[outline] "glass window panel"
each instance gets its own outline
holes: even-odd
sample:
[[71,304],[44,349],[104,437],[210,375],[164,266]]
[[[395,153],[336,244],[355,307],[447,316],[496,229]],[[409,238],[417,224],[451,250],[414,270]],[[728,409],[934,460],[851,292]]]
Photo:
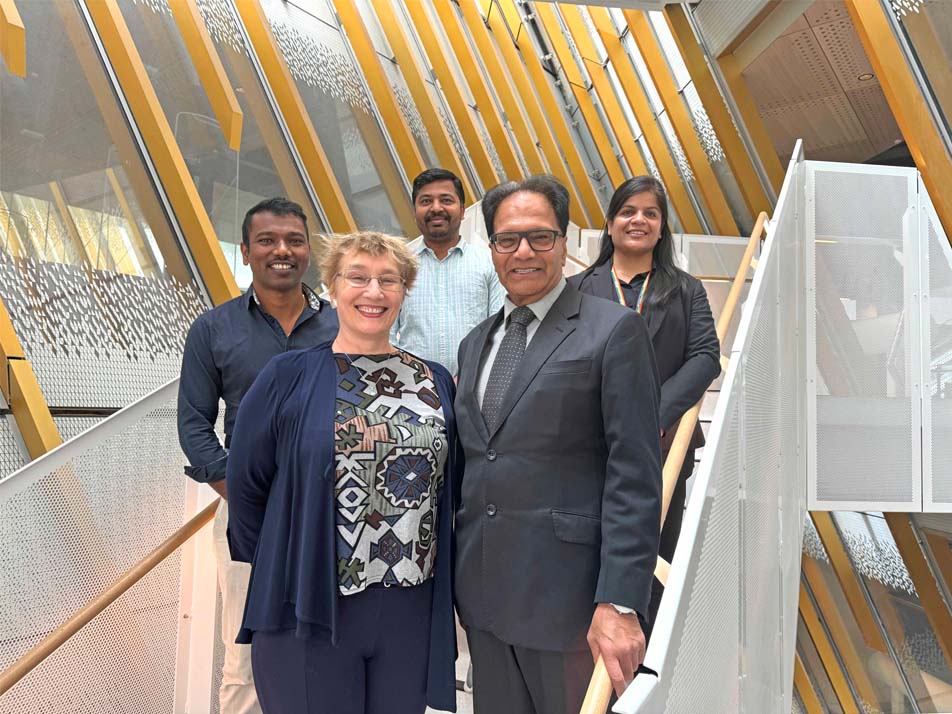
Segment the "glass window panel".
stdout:
[[265,0],[262,4],[280,49],[283,54],[342,193],[358,225],[362,228],[401,234],[413,226],[406,180],[392,154],[390,146],[377,120],[376,111],[334,15],[323,1],[295,4],[274,0]]
[[436,153],[403,75],[394,61],[394,56],[383,30],[369,0],[358,0],[357,6],[365,27],[377,52],[380,56],[382,65],[393,90],[400,108],[427,166],[432,167],[439,165]]
[[891,4],[909,43],[939,110],[947,137],[952,134],[952,73],[948,70],[952,63],[952,4],[945,0],[892,0]]
[[[433,77],[433,70],[414,28],[407,15],[404,7],[399,2],[395,8],[395,14],[401,24],[404,35],[407,39],[411,51],[415,54],[417,65],[424,70],[424,81],[433,98],[441,120],[446,130],[452,144],[467,174],[470,184],[479,195],[467,200],[479,200],[487,187],[483,187],[468,152],[463,144],[458,127],[447,105],[445,97]],[[401,68],[404,73],[408,68]]]
[[[941,711],[929,705],[932,696],[943,690],[947,691],[952,683],[952,673],[927,616],[920,601],[914,584],[882,514],[836,512],[833,516],[852,563],[866,589],[884,633],[889,640],[895,656],[894,661],[915,697],[926,710]],[[903,680],[894,680],[892,689],[897,689]]]
[[[197,4],[243,113],[241,144],[238,152],[229,148],[166,0],[119,0],[123,15],[205,208],[211,220],[229,265],[242,289],[250,285],[251,275],[240,256],[241,226],[245,212],[258,201],[275,196],[285,196],[303,205],[312,237],[325,229],[265,93],[229,0],[200,0]],[[304,280],[311,284],[317,283],[313,264]]]
[[694,128],[721,189],[725,196],[734,219],[745,233],[749,233],[753,226],[753,221],[722,147],[693,82],[689,81],[682,89],[681,96],[691,116]]
[[[490,95],[495,104],[496,110],[501,118],[523,175],[529,175],[528,166],[513,128],[510,123],[506,112],[495,89],[495,84],[504,82],[513,87],[513,83],[508,74],[508,70],[504,68],[505,77],[491,78],[483,60],[480,52],[458,5],[453,4],[452,8],[457,15],[465,41],[472,47],[480,70]],[[489,39],[490,43],[496,43],[490,32]]]
[[691,80],[690,76],[674,37],[664,18],[663,13],[659,11],[648,11],[648,17],[679,90],[684,88]]
[[[446,58],[453,76],[452,80],[460,89],[464,97],[468,112],[481,138],[487,149],[495,170],[501,181],[505,181],[507,177],[493,142],[491,140],[482,117],[476,107],[476,103],[457,60],[443,26],[430,2],[426,1],[424,6],[431,22],[425,31],[432,32],[441,46],[443,54]],[[492,188],[484,185],[484,189]],[[414,27],[413,32],[419,31]]]
[[[575,135],[580,157],[603,205],[606,205],[615,187],[611,184],[590,132],[571,91],[566,85],[564,76],[559,68],[558,59],[554,51],[548,46],[541,46],[537,34],[526,25],[519,30],[521,38],[528,38],[533,49],[539,57],[551,56],[551,62],[543,61],[543,65],[548,71],[551,90],[563,109],[563,117],[569,128]],[[544,27],[537,23],[538,32],[545,37]],[[516,27],[509,30],[516,31]]]
[[839,705],[834,690],[815,646],[803,621],[802,617],[798,617],[797,632],[797,650],[809,678],[814,685],[814,689],[826,711],[839,713],[843,711]]
[[[892,658],[887,654],[874,649],[868,645],[852,612],[817,532],[811,519],[807,518],[805,524],[803,548],[804,558],[810,558],[815,571],[819,574],[818,578],[805,578],[816,600],[818,614],[826,624],[831,644],[838,654],[844,676],[852,681],[853,686],[866,710],[895,711],[908,711],[912,710],[901,674]],[[844,533],[843,541],[851,558],[854,547]],[[856,680],[857,667],[868,682],[867,687]],[[845,633],[845,637],[832,629],[832,625],[839,625]],[[858,606],[865,607],[865,598]]]
[[185,333],[195,316],[207,306],[151,180],[84,19],[73,0],[17,3],[27,32],[27,78],[14,77],[0,64],[0,234],[0,294],[50,407],[112,409],[123,407],[178,375]]

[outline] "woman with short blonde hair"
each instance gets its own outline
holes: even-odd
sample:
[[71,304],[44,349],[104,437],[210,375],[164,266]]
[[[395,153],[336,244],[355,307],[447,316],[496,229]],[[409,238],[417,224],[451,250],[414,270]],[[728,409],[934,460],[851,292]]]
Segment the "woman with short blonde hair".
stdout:
[[453,489],[462,469],[453,412],[454,386],[450,374],[441,366],[392,347],[389,333],[417,271],[416,260],[401,239],[373,231],[331,237],[321,264],[323,278],[337,306],[340,328],[335,340],[311,349],[283,354],[270,361],[241,402],[228,461],[229,535],[233,558],[254,563],[239,642],[251,642],[255,684],[264,714],[291,712],[303,714],[423,714],[426,706],[455,712],[455,638],[450,565]]

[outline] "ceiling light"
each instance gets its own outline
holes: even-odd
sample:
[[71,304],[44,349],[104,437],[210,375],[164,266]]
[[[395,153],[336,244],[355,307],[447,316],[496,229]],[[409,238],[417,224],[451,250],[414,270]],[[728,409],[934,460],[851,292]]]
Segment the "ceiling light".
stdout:
[[873,79],[874,78],[874,74],[870,73],[864,73],[858,76],[858,81],[869,81]]

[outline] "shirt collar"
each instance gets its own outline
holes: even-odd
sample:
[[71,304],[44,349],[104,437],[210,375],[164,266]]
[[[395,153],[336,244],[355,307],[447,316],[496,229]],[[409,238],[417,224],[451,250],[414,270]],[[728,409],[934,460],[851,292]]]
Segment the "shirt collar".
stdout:
[[[306,284],[302,283],[302,291],[306,299],[308,307],[316,312],[320,312],[325,302]],[[248,287],[244,296],[246,303],[246,307],[250,309],[251,305],[260,306],[260,301],[255,293],[253,284]]]
[[[408,246],[414,254],[421,255],[424,253],[428,253],[434,257],[436,257],[434,251],[426,245],[421,235],[409,243]],[[460,253],[465,253],[468,244],[466,240],[461,237],[457,244],[450,249],[447,255],[451,254],[458,249]]]
[[[566,281],[563,277],[557,285],[538,301],[527,305],[540,323],[542,322],[567,285]],[[504,318],[507,322],[510,315],[516,306],[507,296],[505,300],[503,308],[504,312]]]
[[653,275],[655,273],[656,269],[653,264],[650,270],[635,274],[629,281],[623,281],[619,279],[619,281],[622,285],[631,286],[634,281],[639,279],[643,280],[647,277],[649,273]]

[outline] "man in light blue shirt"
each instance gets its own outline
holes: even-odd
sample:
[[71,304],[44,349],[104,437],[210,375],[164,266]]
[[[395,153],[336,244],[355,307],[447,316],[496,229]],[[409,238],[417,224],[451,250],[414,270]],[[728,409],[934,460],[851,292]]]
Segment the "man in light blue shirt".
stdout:
[[393,344],[420,357],[438,362],[455,375],[457,371],[457,349],[464,336],[477,325],[500,309],[505,295],[493,266],[489,247],[461,240],[460,230],[464,209],[464,193],[461,181],[454,173],[436,167],[425,171],[414,179],[412,193],[416,222],[422,236],[409,244],[420,261],[419,272],[414,286],[405,299],[399,316],[393,328]]

